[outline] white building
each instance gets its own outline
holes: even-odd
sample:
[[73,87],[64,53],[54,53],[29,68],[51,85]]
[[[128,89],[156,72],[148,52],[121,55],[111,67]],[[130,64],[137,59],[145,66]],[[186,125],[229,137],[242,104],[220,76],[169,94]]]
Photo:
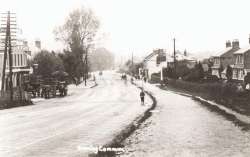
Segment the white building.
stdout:
[[[17,45],[14,48],[13,46],[12,55],[13,70],[12,68],[13,75],[12,77],[13,87],[21,86],[23,74],[26,74],[31,72],[31,70],[28,66],[28,58],[29,50],[27,46],[22,42],[24,41],[19,41]],[[3,67],[4,54],[4,50],[0,50],[0,88],[2,85]],[[7,84],[8,86],[9,79],[8,74],[9,76],[9,58],[7,54],[6,67],[5,76],[5,87],[3,88],[7,89],[8,88]]]
[[[148,79],[151,80],[151,77],[153,73],[162,73],[162,69],[167,67],[167,62],[172,59],[171,58],[166,52],[166,50],[162,49],[155,49],[157,50],[153,50],[153,52],[149,54],[149,55],[144,58],[143,63],[143,69],[145,70],[145,74]],[[162,79],[162,76],[161,77]]]

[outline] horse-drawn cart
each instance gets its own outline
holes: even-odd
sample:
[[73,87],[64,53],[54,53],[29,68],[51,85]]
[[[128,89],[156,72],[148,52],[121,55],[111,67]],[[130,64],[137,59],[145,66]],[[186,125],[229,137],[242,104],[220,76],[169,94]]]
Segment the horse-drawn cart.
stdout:
[[59,72],[57,71],[53,73],[52,74],[50,77],[45,77],[47,78],[41,77],[42,76],[32,74],[25,76],[24,83],[25,91],[27,91],[33,98],[39,96],[47,99],[55,97],[59,94],[59,96],[66,96],[67,94],[67,87],[68,83],[67,78],[67,73],[63,72]]

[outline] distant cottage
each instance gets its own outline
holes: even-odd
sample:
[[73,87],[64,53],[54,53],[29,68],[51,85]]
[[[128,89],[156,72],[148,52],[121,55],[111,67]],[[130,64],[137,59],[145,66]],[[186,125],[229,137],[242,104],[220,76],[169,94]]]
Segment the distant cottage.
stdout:
[[168,57],[167,57],[166,50],[162,49],[155,49],[154,51],[144,58],[143,63],[143,68],[145,72],[145,76],[150,80],[153,73],[160,73],[162,68],[167,66],[167,58],[170,58]]

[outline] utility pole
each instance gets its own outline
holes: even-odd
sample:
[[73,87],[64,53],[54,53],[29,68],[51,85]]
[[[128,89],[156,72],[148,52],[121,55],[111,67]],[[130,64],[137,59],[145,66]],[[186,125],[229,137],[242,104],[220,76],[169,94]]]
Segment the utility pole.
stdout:
[[2,21],[7,23],[5,24],[1,24],[1,33],[3,33],[5,29],[5,35],[2,36],[5,36],[4,43],[4,56],[2,76],[2,85],[1,89],[2,93],[4,91],[5,83],[6,64],[7,60],[7,53],[8,51],[9,61],[9,79],[10,97],[10,101],[13,101],[13,82],[12,78],[13,74],[12,70],[13,66],[12,51],[12,41],[16,40],[11,38],[13,35],[10,33],[15,33],[15,30],[14,32],[11,30],[15,29],[14,30],[17,28],[15,27],[10,27],[12,26],[16,26],[16,21],[12,19],[16,18],[15,17],[11,17],[11,14],[15,14],[8,11],[7,13],[1,13],[8,16],[6,17],[2,17]]
[[132,62],[132,77],[134,74],[134,69],[133,56],[133,51],[132,54],[132,60],[131,58]]
[[86,67],[85,72],[85,87],[87,84],[88,70],[88,47],[86,51],[85,62],[85,69]]
[[5,27],[1,27],[1,33],[5,33],[5,39],[1,41],[3,42],[0,44],[4,44],[4,55],[3,64],[2,77],[1,92],[4,92],[5,86],[5,77],[6,69],[7,53],[8,41],[9,31],[6,31],[9,29],[7,29],[9,26],[9,18],[7,18],[7,25],[5,29]]
[[174,44],[174,77],[176,80],[176,56],[175,43],[175,39],[176,41],[175,37],[173,40]]

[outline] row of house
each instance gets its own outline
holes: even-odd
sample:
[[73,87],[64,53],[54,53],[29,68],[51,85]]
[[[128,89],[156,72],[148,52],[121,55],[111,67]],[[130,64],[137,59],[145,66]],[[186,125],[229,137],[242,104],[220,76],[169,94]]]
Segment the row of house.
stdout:
[[[221,51],[212,57],[213,66],[211,67],[212,71],[212,75],[214,75],[220,78],[226,79],[226,75],[227,67],[228,65],[232,67],[233,71],[233,75],[232,79],[242,81],[246,75],[250,72],[250,35],[249,38],[249,45],[243,48],[240,47],[240,45],[239,40],[227,41],[226,42],[225,49]],[[154,51],[144,58],[143,63],[144,67],[143,68],[145,72],[147,78],[150,80],[153,73],[161,73],[161,79],[163,79],[162,74],[162,69],[171,66],[173,66],[174,62],[174,57],[168,53],[167,53],[165,49],[155,49]],[[177,60],[179,64],[180,62],[184,64],[189,68],[192,68],[197,63],[197,59],[193,57],[189,56],[185,50],[183,53],[177,51],[176,56],[176,60]],[[204,68],[208,70],[208,66],[204,66],[206,67]]]
[[[249,37],[249,45],[243,48],[240,48],[240,45],[238,40],[228,41],[226,43],[226,48],[222,51],[213,57],[213,61],[214,65],[212,67],[212,75],[217,75],[215,76],[219,77],[226,79],[226,73],[227,67],[228,65],[232,67],[233,71],[233,79],[236,80],[244,80],[244,78],[250,70],[250,35]],[[220,77],[220,73],[219,74],[220,69],[224,69],[223,70]]]

